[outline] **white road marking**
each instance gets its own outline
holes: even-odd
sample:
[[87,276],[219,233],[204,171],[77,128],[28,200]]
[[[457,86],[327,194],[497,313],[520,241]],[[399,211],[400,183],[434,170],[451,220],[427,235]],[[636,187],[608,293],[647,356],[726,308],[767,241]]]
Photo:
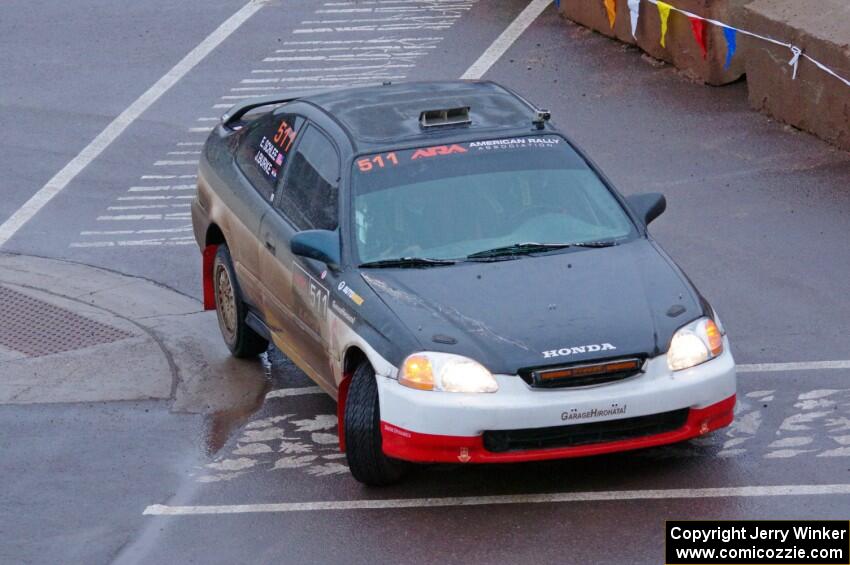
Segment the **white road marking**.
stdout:
[[180,146],[203,146],[205,142],[199,141],[201,142],[179,142],[175,145]]
[[117,201],[142,201],[161,200],[184,199],[186,200],[195,198],[193,195],[178,195],[174,196],[168,195],[145,195],[143,196],[125,196],[116,198]]
[[110,206],[106,209],[110,211],[121,210],[128,210],[151,209],[188,208],[191,204],[187,203],[181,203],[179,204],[154,204],[144,205]]
[[195,150],[194,150],[181,150],[177,151],[170,151],[166,153],[169,155],[199,155],[203,152]]
[[305,395],[312,394],[324,394],[324,392],[319,386],[309,386],[309,387],[277,389],[269,392],[266,396],[266,399]]
[[69,247],[76,248],[94,248],[119,247],[133,247],[156,246],[178,246],[191,245],[195,244],[194,239],[175,241],[154,239],[148,240],[129,240],[117,241],[89,242],[79,242],[71,243]]
[[469,68],[461,77],[461,79],[480,79],[491,67],[508,49],[544,10],[551,4],[551,0],[532,0],[529,4],[519,15]]
[[[256,98],[264,96],[263,94],[248,94],[244,95],[227,95],[219,97],[225,100],[234,100],[247,99]],[[202,127],[197,129],[203,129]]]
[[759,372],[777,372],[788,371],[811,370],[846,369],[850,369],[850,360],[836,360],[834,361],[792,362],[784,363],[739,364],[736,368],[738,373]]
[[157,179],[161,180],[168,179],[176,179],[174,178],[184,179],[197,178],[197,174],[183,174],[179,175],[173,174],[167,175],[142,175],[140,178],[143,180],[148,180]]
[[124,235],[143,234],[168,233],[175,233],[188,232],[192,231],[191,225],[190,227],[154,229],[132,230],[96,230],[82,231],[79,235],[86,236]]
[[214,128],[211,126],[207,126],[203,127],[191,127],[186,130],[190,133],[205,133],[209,132]]
[[109,215],[99,216],[95,219],[98,221],[141,221],[164,220],[185,220],[190,219],[191,215],[188,213],[160,214],[138,214],[116,215]]
[[177,190],[194,190],[197,186],[190,184],[180,184],[178,185],[167,185],[145,186],[133,186],[128,189],[128,192],[143,192]]
[[[250,71],[253,73],[319,73],[345,71],[370,70],[380,70],[400,68],[413,68],[416,64],[386,63],[375,65],[349,65],[337,67],[331,67],[324,69],[320,67],[265,69],[257,69]],[[245,79],[241,81],[242,83],[261,82],[277,82],[277,78],[269,79]]]
[[313,83],[331,85],[331,83],[346,84],[361,84],[365,82],[372,82],[377,83],[387,81],[396,81],[405,79],[407,75],[393,75],[378,74],[374,75],[368,75],[341,77],[330,76],[326,77],[316,76],[281,78],[280,81],[288,84],[280,86],[242,87],[231,88],[234,91],[272,91],[289,90],[293,87],[288,83]]
[[155,162],[153,166],[194,166],[199,164],[199,160],[195,159],[196,160],[160,160]]
[[675,489],[604,491],[460,497],[447,497],[309,502],[228,505],[171,506],[157,504],[146,507],[142,515],[166,516],[319,511],[326,510],[359,510],[452,507],[515,504],[541,504],[636,500],[665,500],[719,498],[747,498],[801,496],[830,496],[850,494],[850,484],[826,484],[822,485],[789,485]]
[[99,133],[89,144],[58,172],[20,208],[0,226],[0,247],[4,244],[58,194],[83,170],[93,161],[157,100],[264,5],[263,1],[251,0],[223,23],[200,43]]

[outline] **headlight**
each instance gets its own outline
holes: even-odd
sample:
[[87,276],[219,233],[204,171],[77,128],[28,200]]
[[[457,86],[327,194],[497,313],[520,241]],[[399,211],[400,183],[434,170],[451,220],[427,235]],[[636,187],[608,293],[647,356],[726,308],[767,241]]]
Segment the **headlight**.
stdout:
[[457,355],[437,352],[422,352],[411,355],[405,359],[399,372],[399,382],[406,386],[421,390],[434,390],[450,392],[485,393],[496,392],[498,388],[498,383],[491,373],[479,363],[469,358]]
[[718,356],[723,352],[722,334],[716,323],[711,318],[700,318],[677,330],[672,339],[667,355],[667,360],[669,368],[674,371],[686,369],[700,364]]

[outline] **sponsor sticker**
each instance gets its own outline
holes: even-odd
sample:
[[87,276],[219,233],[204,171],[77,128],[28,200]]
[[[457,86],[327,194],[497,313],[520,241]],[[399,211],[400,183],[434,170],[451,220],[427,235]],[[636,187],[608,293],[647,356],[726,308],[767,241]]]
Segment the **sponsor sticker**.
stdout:
[[341,281],[338,286],[338,290],[344,294],[356,304],[359,306],[363,304],[364,299],[346,284],[345,281]]
[[575,408],[562,412],[561,417],[561,421],[583,420],[616,415],[625,415],[627,411],[627,405],[620,406],[618,403],[612,403],[609,407],[601,408],[593,408],[580,411]]

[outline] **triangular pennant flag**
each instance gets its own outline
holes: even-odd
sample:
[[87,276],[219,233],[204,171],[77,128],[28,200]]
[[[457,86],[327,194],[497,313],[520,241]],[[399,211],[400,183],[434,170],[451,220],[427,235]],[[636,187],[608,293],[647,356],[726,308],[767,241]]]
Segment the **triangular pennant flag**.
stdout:
[[707,58],[707,47],[704,32],[705,28],[705,24],[704,20],[697,18],[690,18],[691,25],[694,37],[701,49],[704,60]]
[[639,15],[640,0],[628,0],[628,6],[630,13],[631,27],[631,31],[634,39],[636,39],[636,35]]
[[662,47],[666,47],[666,36],[668,28],[668,21],[671,9],[671,5],[668,4],[659,0],[657,3],[657,6],[659,13],[661,25],[661,34],[660,43]]
[[616,0],[604,0],[604,2],[607,13],[610,26],[613,30],[615,24],[616,18]]
[[736,50],[736,30],[732,28],[724,27],[724,35],[726,40],[727,46],[727,56],[725,64],[725,69],[729,69],[733,57]]

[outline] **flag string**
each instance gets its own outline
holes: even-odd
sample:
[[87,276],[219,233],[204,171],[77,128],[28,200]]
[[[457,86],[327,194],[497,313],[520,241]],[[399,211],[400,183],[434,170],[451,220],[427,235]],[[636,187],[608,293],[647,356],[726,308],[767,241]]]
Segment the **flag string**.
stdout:
[[[788,64],[793,67],[792,80],[796,80],[799,61],[801,57],[813,62],[817,67],[838,79],[850,87],[850,80],[844,77],[814,58],[807,54],[798,46],[746,30],[709,18],[704,17],[686,10],[673,6],[662,0],[644,0],[658,7],[659,3],[666,9],[680,13],[690,18],[703,21],[725,29],[787,48],[791,51],[791,58]],[[632,33],[636,35],[638,9],[640,0],[629,0],[628,5],[631,13]],[[662,45],[665,43],[662,34]]]

